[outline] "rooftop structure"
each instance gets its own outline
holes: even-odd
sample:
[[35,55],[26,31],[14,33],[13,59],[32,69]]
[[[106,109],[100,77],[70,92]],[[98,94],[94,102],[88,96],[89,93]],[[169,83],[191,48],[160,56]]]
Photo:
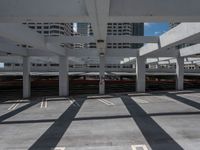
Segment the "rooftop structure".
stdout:
[[[64,0],[0,0],[0,62],[4,63],[0,68],[0,149],[6,150],[110,150],[195,150],[200,148],[200,89],[184,90],[187,86],[199,88],[200,80],[200,0]],[[144,24],[153,24],[162,22],[172,23],[173,27],[161,35],[146,36],[144,32]],[[157,92],[149,91],[151,87],[155,88]],[[167,91],[159,91],[164,89]]]
[[[137,92],[145,92],[145,69],[147,64],[154,64],[148,67],[154,66],[159,73],[159,68],[154,65],[164,66],[164,63],[175,64],[177,77],[177,89],[182,91],[183,87],[184,64],[195,64],[197,68],[199,61],[190,61],[189,57],[198,57],[199,51],[198,45],[199,39],[200,24],[198,23],[200,19],[198,6],[199,2],[195,0],[192,1],[189,8],[186,0],[182,1],[178,0],[175,2],[165,2],[165,5],[162,1],[150,2],[147,0],[140,1],[134,0],[128,0],[125,2],[122,0],[87,0],[83,1],[77,0],[71,0],[56,2],[52,0],[48,1],[44,0],[40,1],[40,7],[38,7],[37,0],[29,2],[24,0],[13,0],[12,1],[2,0],[0,7],[0,30],[1,42],[0,46],[1,54],[1,62],[23,64],[24,80],[24,97],[30,97],[30,85],[29,80],[30,68],[30,64],[36,64],[43,61],[43,64],[56,64],[58,68],[60,82],[60,96],[64,96],[68,95],[68,80],[69,66],[72,65],[86,64],[82,66],[91,66],[96,65],[99,69],[99,93],[103,94],[105,91],[104,76],[105,78],[105,68],[110,65],[131,64],[130,71],[135,69],[137,80]],[[160,36],[143,36],[143,22],[169,22],[173,23],[180,22],[180,24]],[[74,34],[73,24],[77,23],[77,34]],[[190,45],[187,47],[181,47],[182,43]],[[181,3],[181,8],[177,10],[179,3]],[[165,61],[160,61],[164,57]],[[87,31],[83,28],[87,27]],[[155,62],[153,59],[157,59]]]

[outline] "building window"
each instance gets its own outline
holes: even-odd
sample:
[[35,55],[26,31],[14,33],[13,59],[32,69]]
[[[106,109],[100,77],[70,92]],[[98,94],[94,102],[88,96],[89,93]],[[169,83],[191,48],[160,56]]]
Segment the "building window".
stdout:
[[57,64],[50,64],[50,66],[55,67],[60,66]]
[[16,67],[19,67],[21,65],[19,64],[15,64]]

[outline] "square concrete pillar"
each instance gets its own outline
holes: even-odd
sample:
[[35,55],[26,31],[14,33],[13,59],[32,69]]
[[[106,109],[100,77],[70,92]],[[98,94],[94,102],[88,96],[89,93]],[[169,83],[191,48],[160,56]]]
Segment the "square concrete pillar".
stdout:
[[137,57],[136,60],[136,92],[145,92],[146,86],[146,78],[145,80],[146,75],[145,77],[146,68],[145,64],[146,58],[142,57]]
[[176,58],[176,90],[184,90],[184,58],[183,57],[180,57]]
[[99,76],[100,81],[99,82],[99,94],[105,94],[105,56],[104,55],[100,55],[100,59],[99,57],[100,61]]
[[69,76],[68,78],[69,67],[68,56],[59,56],[59,96],[68,96],[69,94]]
[[27,98],[31,96],[31,86],[30,71],[30,57],[24,56],[23,59],[23,98]]

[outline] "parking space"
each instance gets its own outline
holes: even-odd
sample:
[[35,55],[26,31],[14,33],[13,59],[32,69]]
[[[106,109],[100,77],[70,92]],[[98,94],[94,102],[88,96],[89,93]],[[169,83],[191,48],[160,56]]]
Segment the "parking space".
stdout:
[[140,106],[149,114],[153,114],[168,113],[176,113],[180,112],[184,113],[189,112],[195,112],[199,110],[189,105],[187,105],[168,96],[163,94],[164,95],[160,94],[162,95],[141,96],[137,97],[139,96],[131,97],[139,106]]
[[178,95],[178,96],[191,100],[195,102],[200,103],[200,93],[191,93],[193,94],[189,93],[188,94],[184,94]]
[[180,149],[197,150],[200,145],[200,131],[199,127],[200,119],[200,112],[198,100],[196,96],[200,95],[198,92],[184,93],[176,93],[164,92],[166,93],[130,94],[116,94],[108,96],[96,96],[64,97],[39,97],[28,100],[19,100],[7,101],[0,104],[0,141],[1,149],[12,150],[60,150],[91,150],[95,149],[100,150],[155,150],[167,150],[171,149],[178,150]]
[[16,99],[12,100],[11,100],[4,102],[3,101],[0,105],[0,115],[2,115],[17,109],[18,108],[25,105],[26,104],[30,102],[27,98],[27,100],[18,99],[14,100]]

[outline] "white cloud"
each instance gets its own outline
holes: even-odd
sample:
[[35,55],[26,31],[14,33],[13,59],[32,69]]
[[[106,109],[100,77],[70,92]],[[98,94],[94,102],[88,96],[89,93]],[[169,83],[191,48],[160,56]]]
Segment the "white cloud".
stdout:
[[159,31],[157,31],[153,33],[155,34],[153,35],[158,35],[162,32]]
[[151,23],[144,23],[144,24],[145,27],[149,27],[153,24]]

